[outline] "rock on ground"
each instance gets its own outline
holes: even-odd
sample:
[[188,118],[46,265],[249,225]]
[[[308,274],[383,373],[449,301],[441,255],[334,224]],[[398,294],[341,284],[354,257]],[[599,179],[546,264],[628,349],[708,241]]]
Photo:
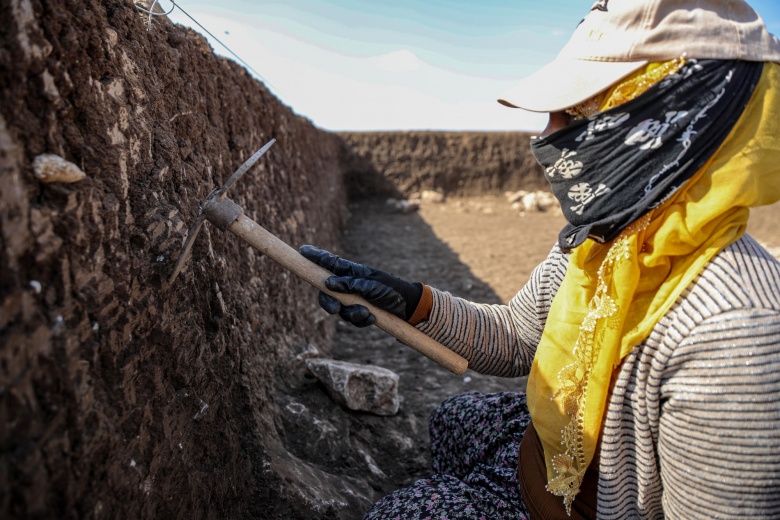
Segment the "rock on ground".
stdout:
[[346,362],[329,359],[307,359],[306,364],[309,369],[325,386],[328,393],[334,401],[354,411],[368,412],[382,416],[396,415],[400,405],[397,388],[399,376],[390,370],[380,367]]

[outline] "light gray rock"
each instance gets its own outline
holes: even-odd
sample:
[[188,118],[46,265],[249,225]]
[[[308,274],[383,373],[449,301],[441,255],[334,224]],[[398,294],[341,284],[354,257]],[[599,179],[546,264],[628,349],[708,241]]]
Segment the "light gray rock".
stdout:
[[442,192],[430,190],[423,190],[420,195],[421,199],[422,200],[427,202],[444,203],[447,197]]
[[515,192],[506,192],[505,194],[510,204],[520,203],[524,196],[528,194],[528,192],[524,190],[520,190]]
[[412,201],[405,199],[401,199],[389,198],[385,201],[387,205],[404,214],[413,213],[419,211],[420,206],[418,201]]
[[79,167],[57,155],[51,154],[43,154],[37,156],[33,162],[33,168],[35,176],[41,183],[73,183],[78,182],[86,178],[86,175]]
[[385,368],[369,365],[363,365],[328,359],[306,359],[306,364],[309,369],[325,386],[332,399],[343,406],[356,411],[363,411],[383,416],[395,415],[399,411],[400,401],[398,394],[398,385],[399,375]]

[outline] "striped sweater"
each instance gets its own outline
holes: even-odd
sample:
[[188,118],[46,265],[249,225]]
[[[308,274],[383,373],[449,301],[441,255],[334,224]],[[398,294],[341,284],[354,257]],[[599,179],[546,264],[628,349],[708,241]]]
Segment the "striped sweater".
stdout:
[[[654,328],[651,335],[625,358],[609,401],[603,429],[599,472],[598,517],[606,519],[653,519],[780,518],[780,264],[749,236],[745,235],[715,257]],[[508,305],[475,304],[434,289],[430,319],[417,327],[469,360],[473,371],[515,378],[528,373],[554,296],[564,276],[568,258],[556,246]]]

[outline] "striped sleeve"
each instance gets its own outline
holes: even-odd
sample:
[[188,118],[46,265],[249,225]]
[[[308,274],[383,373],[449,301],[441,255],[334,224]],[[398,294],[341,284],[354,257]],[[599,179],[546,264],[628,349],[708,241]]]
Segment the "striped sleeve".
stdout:
[[773,310],[742,309],[728,312],[702,321],[677,348],[668,363],[660,398],[662,405],[658,436],[661,481],[664,485],[663,509],[669,518],[780,518],[780,373],[777,362],[780,358],[780,313]]
[[780,285],[780,264],[746,234],[716,257],[696,279],[646,340],[625,357],[611,394],[603,429],[599,468],[598,518],[608,520],[753,518],[760,519],[780,518]]
[[480,373],[508,377],[524,376],[529,372],[535,351],[540,339],[553,297],[565,274],[568,257],[556,245],[544,262],[535,268],[529,280],[508,305],[494,305],[474,303],[439,290],[432,288],[433,302],[428,321],[417,325],[419,329],[468,360],[470,368]]

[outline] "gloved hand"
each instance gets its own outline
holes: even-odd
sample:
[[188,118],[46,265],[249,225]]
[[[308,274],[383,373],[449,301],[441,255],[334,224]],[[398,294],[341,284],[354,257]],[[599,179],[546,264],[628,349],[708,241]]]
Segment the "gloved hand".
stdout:
[[[359,295],[370,303],[407,321],[412,317],[422,296],[422,284],[408,282],[382,271],[343,259],[328,252],[309,245],[304,245],[299,250],[302,255],[311,261],[335,274],[324,281],[326,286],[330,291]],[[319,297],[319,304],[327,313],[334,314],[338,313],[342,319],[359,327],[364,327],[375,323],[375,317],[364,305],[342,305],[333,297],[321,291]]]

